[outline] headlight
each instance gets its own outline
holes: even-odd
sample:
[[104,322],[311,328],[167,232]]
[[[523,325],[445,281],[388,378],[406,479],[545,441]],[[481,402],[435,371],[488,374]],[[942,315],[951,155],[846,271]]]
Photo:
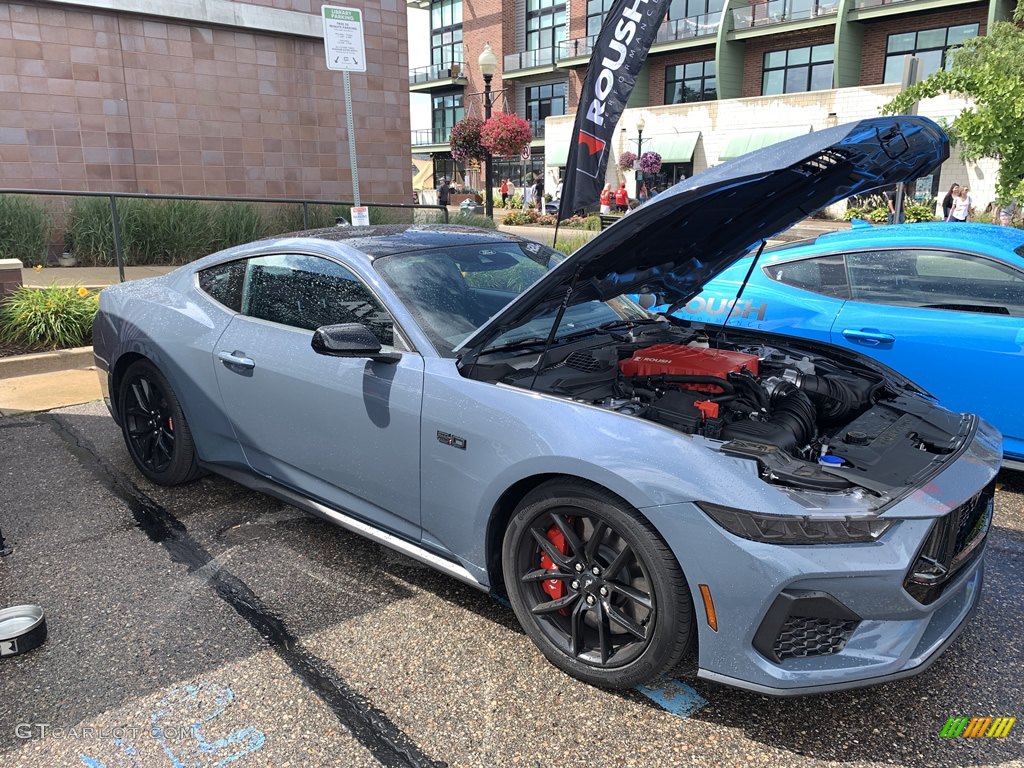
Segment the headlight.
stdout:
[[858,543],[875,541],[892,525],[894,521],[875,517],[840,516],[827,518],[797,515],[779,515],[765,514],[727,507],[706,502],[696,502],[698,506],[719,525],[734,535],[750,540],[767,543],[793,545]]

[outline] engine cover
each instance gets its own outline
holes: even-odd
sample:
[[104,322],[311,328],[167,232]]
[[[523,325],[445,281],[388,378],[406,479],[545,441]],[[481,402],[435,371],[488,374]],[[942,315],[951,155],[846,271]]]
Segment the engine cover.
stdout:
[[[689,375],[725,378],[729,372],[739,372],[744,369],[757,376],[759,360],[757,356],[739,352],[669,344],[659,344],[635,351],[632,357],[620,362],[620,369],[625,376]],[[681,388],[710,392],[720,391],[713,384],[678,384]]]

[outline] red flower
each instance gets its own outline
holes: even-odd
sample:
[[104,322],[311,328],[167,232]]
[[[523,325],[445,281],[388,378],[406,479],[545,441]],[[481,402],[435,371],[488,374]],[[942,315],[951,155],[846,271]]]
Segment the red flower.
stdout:
[[451,130],[449,142],[453,159],[458,162],[462,162],[468,159],[482,159],[486,153],[481,143],[481,129],[484,124],[480,118],[465,118],[454,125]]
[[529,145],[533,135],[528,122],[516,115],[498,112],[483,124],[481,131],[481,145],[494,156],[512,156],[519,155],[522,150]]

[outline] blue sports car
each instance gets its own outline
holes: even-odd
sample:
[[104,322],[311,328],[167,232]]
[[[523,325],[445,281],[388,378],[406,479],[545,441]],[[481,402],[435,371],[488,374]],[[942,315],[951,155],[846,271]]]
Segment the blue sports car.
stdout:
[[925,669],[952,642],[979,601],[1001,446],[997,432],[981,417],[944,411],[899,374],[855,352],[767,333],[733,331],[726,342],[702,326],[647,312],[626,297],[641,292],[681,307],[754,244],[837,199],[925,174],[948,156],[947,137],[925,117],[870,119],[791,140],[711,169],[668,190],[564,259],[544,246],[506,233],[462,227],[360,227],[325,229],[251,243],[204,258],[164,276],[104,289],[94,327],[94,348],[111,409],[136,469],[152,482],[175,486],[210,470],[289,502],[482,589],[506,595],[526,633],[553,664],[581,680],[608,687],[633,687],[673,670],[686,653],[695,654],[701,677],[776,695],[832,691],[906,677]]
[[[1024,409],[1014,405],[1020,394],[1017,388],[1024,375],[1024,230],[990,225],[933,223],[877,227],[858,221],[852,229],[764,251],[751,273],[752,255],[726,269],[676,313],[680,317],[719,325],[727,319],[730,327],[764,330],[826,342],[865,354],[897,370],[933,394],[944,407],[957,411],[978,413],[1002,430],[1006,465],[1024,470]],[[737,292],[750,271],[749,279],[738,302]]]

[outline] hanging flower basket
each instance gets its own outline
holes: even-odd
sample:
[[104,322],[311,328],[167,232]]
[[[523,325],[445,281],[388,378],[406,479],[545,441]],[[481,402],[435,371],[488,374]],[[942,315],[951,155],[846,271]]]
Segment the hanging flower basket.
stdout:
[[517,156],[529,145],[533,137],[529,123],[517,115],[498,112],[483,124],[481,131],[481,142],[484,148],[494,156]]
[[637,159],[637,155],[629,150],[626,150],[619,155],[618,164],[619,169],[623,171],[628,171],[633,169]]
[[480,118],[467,117],[455,124],[451,130],[449,142],[453,159],[458,162],[475,159],[480,161],[486,153],[481,141],[481,129],[484,123]]
[[660,172],[662,165],[661,155],[653,151],[649,151],[643,153],[640,157],[638,163],[638,167],[641,172],[646,175],[653,175]]

